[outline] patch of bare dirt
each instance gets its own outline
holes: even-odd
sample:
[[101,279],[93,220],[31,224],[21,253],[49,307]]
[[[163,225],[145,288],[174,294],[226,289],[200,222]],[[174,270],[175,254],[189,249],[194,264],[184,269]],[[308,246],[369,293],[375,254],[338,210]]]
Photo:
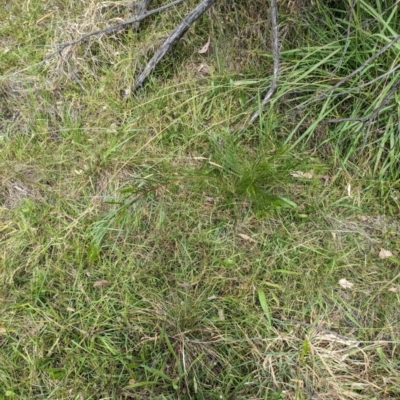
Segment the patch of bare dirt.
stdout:
[[26,171],[23,173],[15,174],[8,177],[4,176],[0,176],[0,205],[9,209],[14,209],[24,199],[28,198],[34,200],[42,200],[43,196],[38,183],[38,179],[32,171]]

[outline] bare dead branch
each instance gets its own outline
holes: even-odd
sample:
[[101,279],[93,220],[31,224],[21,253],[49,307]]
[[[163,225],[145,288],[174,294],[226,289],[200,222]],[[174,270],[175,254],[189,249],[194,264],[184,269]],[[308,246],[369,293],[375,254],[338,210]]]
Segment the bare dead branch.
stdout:
[[[138,17],[143,16],[147,11],[152,1],[153,0],[143,0],[137,5],[136,10],[136,15],[134,16]],[[140,24],[140,22],[139,21],[132,24],[132,28],[134,31],[138,31]]]
[[175,1],[148,12],[144,14],[133,17],[118,24],[99,30],[87,33],[76,40],[59,45],[58,49],[54,52],[47,56],[45,58],[42,62],[44,62],[49,59],[56,55],[61,53],[67,47],[82,43],[90,37],[102,34],[110,34],[118,31],[125,26],[133,24],[141,21],[149,16],[165,10],[181,3],[186,0],[175,0]]
[[270,0],[270,10],[272,30],[272,39],[273,61],[273,75],[271,84],[269,89],[267,93],[261,103],[260,109],[254,112],[250,119],[250,123],[253,123],[258,117],[260,112],[272,96],[277,89],[277,85],[279,73],[280,58],[279,47],[279,34],[278,23],[277,0]]
[[368,116],[357,118],[350,118],[330,119],[325,121],[329,123],[352,122],[359,122],[363,124],[360,127],[356,132],[356,133],[360,132],[367,124],[367,129],[364,138],[363,143],[360,148],[360,153],[363,151],[367,143],[368,139],[370,133],[373,120],[379,115],[380,111],[384,108],[394,95],[400,86],[400,78],[392,87],[384,98],[381,102]]
[[349,94],[353,94],[355,92],[359,92],[361,88],[362,89],[369,86],[395,72],[400,69],[400,64],[399,64],[384,73],[378,76],[370,81],[367,82],[339,93],[332,94],[328,97],[333,98]]
[[136,91],[140,87],[142,86],[144,82],[155,67],[160,61],[171,47],[177,42],[197,19],[214,4],[216,0],[204,0],[196,6],[183,20],[171,33],[169,36],[156,52],[154,55],[137,78],[132,88],[132,92]]
[[378,107],[375,108],[368,116],[357,118],[350,118],[330,119],[325,121],[331,123],[348,122],[361,122],[364,124],[368,122],[370,122],[377,117],[379,113],[386,105],[394,95],[397,90],[400,86],[400,78],[392,87],[388,93],[381,102]]
[[321,100],[323,100],[330,96],[332,91],[336,89],[346,82],[358,73],[362,71],[364,68],[370,64],[387,50],[400,40],[400,35],[397,35],[394,39],[384,46],[377,52],[368,59],[359,67],[351,73],[339,81],[338,83],[324,91],[324,92],[315,99],[311,101],[304,105],[298,107],[296,108],[300,110],[305,108],[305,107],[315,103]]

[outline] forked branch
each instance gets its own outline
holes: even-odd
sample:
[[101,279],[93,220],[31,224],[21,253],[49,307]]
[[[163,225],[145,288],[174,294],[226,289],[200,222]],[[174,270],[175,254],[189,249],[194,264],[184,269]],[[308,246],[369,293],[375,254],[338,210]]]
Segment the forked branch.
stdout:
[[133,92],[143,85],[144,82],[155,67],[160,61],[171,47],[177,42],[197,19],[214,4],[216,0],[204,0],[194,8],[183,20],[171,33],[169,36],[156,52],[154,55],[137,78],[133,86],[132,90]]

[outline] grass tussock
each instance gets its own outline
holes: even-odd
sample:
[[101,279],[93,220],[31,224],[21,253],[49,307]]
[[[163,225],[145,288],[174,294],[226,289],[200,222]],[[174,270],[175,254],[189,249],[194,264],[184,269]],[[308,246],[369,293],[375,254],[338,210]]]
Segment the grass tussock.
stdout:
[[[397,399],[400,395],[399,339],[400,335],[399,145],[396,85],[399,78],[397,43],[339,86],[332,88],[398,35],[398,10],[394,1],[333,1],[328,3],[294,1],[280,2],[281,66],[278,89],[256,125],[237,130],[258,106],[262,88],[269,85],[272,65],[268,36],[268,10],[264,2],[221,2],[203,16],[154,71],[144,88],[133,96],[128,93],[135,76],[175,24],[196,2],[192,0],[142,22],[139,29],[91,39],[40,65],[56,44],[69,41],[130,14],[127,7],[110,8],[108,3],[66,3],[33,1],[10,2],[0,12],[0,39],[4,49],[0,54],[0,311],[0,398],[83,399],[356,399]],[[210,36],[211,44],[207,54],[197,53]],[[368,117],[387,100],[380,112],[368,121]]]

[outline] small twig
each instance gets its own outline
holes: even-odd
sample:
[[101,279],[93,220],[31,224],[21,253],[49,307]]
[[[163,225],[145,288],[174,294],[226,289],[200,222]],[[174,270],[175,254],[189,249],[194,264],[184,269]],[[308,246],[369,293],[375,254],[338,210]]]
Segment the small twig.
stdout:
[[361,84],[356,87],[351,88],[347,90],[343,91],[339,93],[331,94],[330,97],[338,97],[354,93],[355,91],[359,91],[359,90],[371,85],[380,80],[395,72],[399,69],[400,69],[400,64],[399,64],[382,74],[373,79],[372,80],[365,83]]
[[381,49],[368,59],[359,67],[351,73],[339,81],[338,83],[324,91],[324,92],[315,99],[309,102],[305,105],[297,107],[298,109],[302,109],[310,105],[319,101],[327,98],[331,92],[339,87],[365,68],[367,66],[370,64],[387,50],[400,40],[400,35],[397,35],[393,40],[383,47]]
[[160,61],[167,52],[183,35],[198,18],[206,11],[211,7],[216,0],[204,0],[194,8],[184,19],[171,33],[165,41],[159,48],[151,59],[137,78],[134,85],[133,84],[132,92],[136,91],[140,87],[142,86],[144,82],[155,67]]
[[269,89],[267,93],[262,101],[260,106],[258,110],[254,112],[250,119],[250,123],[253,123],[258,117],[260,112],[272,96],[276,90],[277,86],[279,71],[280,60],[279,47],[279,37],[277,4],[277,0],[270,0],[270,10],[272,30],[272,39],[273,61],[273,75],[271,84]]
[[66,48],[83,42],[92,36],[103,34],[110,34],[115,32],[126,26],[142,20],[152,15],[165,10],[181,3],[186,0],[175,0],[175,1],[148,12],[142,15],[136,16],[120,23],[106,28],[88,33],[82,36],[78,39],[73,41],[62,44],[59,47],[56,51],[45,57],[45,59],[41,62],[43,62],[60,53]]
[[374,118],[378,116],[379,113],[385,106],[390,100],[392,98],[396,91],[400,86],[400,78],[393,86],[377,108],[370,114],[368,118],[369,124],[368,129],[361,147],[360,154],[364,149],[367,144],[368,136],[369,138],[369,133],[371,128],[371,124]]
[[353,122],[360,122],[361,124],[360,128],[354,133],[355,137],[368,123],[368,127],[365,134],[364,138],[363,143],[360,147],[359,153],[363,152],[366,146],[371,129],[372,121],[378,116],[379,112],[383,109],[393,96],[397,90],[400,86],[400,78],[393,86],[388,93],[381,102],[370,114],[364,117],[354,118],[349,118],[329,119],[324,122],[330,123]]
[[84,92],[87,92],[86,88],[84,86],[76,74],[73,70],[72,67],[69,62],[67,58],[61,54],[60,55],[61,57],[67,65],[69,72],[75,80],[76,82],[81,88]]
[[392,98],[396,91],[400,86],[400,78],[393,86],[388,93],[384,98],[379,105],[366,119],[369,120],[373,120],[386,105],[390,100]]
[[378,107],[375,108],[368,116],[356,118],[349,118],[331,119],[324,121],[329,123],[350,122],[360,122],[364,123],[371,122],[387,104],[393,96],[396,91],[400,86],[400,78],[393,86],[388,93],[381,102]]

